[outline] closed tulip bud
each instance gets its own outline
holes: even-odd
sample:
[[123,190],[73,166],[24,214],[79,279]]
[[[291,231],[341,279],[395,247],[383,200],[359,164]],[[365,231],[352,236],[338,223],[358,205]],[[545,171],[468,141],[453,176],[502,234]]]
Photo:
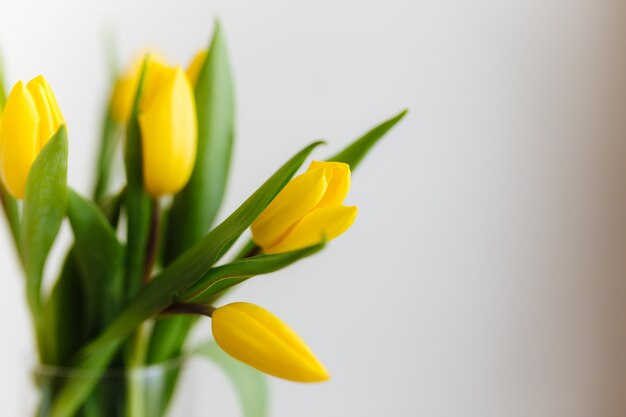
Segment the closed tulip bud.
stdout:
[[201,50],[195,55],[192,61],[189,65],[187,69],[187,75],[192,85],[196,85],[201,70],[203,66],[207,56],[207,50]]
[[323,239],[331,240],[339,236],[351,226],[357,216],[357,208],[342,205],[350,187],[350,168],[346,163],[313,161],[306,172],[290,181],[253,223],[251,227],[254,242],[266,253],[277,253],[299,249],[318,243]]
[[163,195],[174,194],[186,185],[191,175],[196,158],[197,130],[195,100],[192,88],[184,71],[180,68],[169,68],[160,66],[147,69],[144,93],[141,102],[139,114],[139,123],[141,131],[143,160],[143,177],[146,190],[155,198]]
[[5,108],[0,121],[0,176],[7,189],[14,197],[19,199],[23,198],[27,179],[32,165],[39,153],[61,126],[65,123],[53,93],[45,79],[39,75],[25,86],[21,80],[14,86],[7,100]]
[[265,373],[281,378],[297,382],[320,382],[329,379],[329,374],[307,346],[294,331],[273,314],[262,308],[253,304],[237,302],[216,309],[212,314],[212,331],[217,344],[227,353],[233,357]]

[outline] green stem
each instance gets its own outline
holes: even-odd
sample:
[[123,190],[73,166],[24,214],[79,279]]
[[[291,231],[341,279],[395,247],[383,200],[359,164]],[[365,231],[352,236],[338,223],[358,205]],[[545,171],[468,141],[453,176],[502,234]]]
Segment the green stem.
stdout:
[[26,292],[28,305],[30,310],[34,334],[36,344],[40,362],[44,363],[48,363],[48,356],[46,347],[44,343],[44,319],[42,315],[41,286],[34,283],[41,282],[41,272],[32,272],[25,268],[26,274]]
[[232,261],[238,260],[254,256],[260,253],[261,248],[257,246],[251,238],[246,243],[240,250],[233,258]]
[[165,316],[177,314],[204,315],[202,316],[211,317],[216,308],[212,306],[201,304],[197,304],[175,303],[170,306],[161,313],[161,316]]
[[145,411],[146,407],[145,403],[144,376],[141,370],[145,363],[145,358],[147,350],[148,330],[146,323],[141,323],[132,339],[127,378],[127,392],[126,413],[127,417],[147,417]]
[[[146,417],[146,406],[145,402],[146,396],[143,378],[145,377],[139,371],[146,363],[150,330],[148,323],[144,322],[138,328],[131,341],[131,350],[128,361],[129,365],[127,401],[127,417]],[[153,271],[156,259],[156,254],[158,247],[160,223],[160,205],[158,199],[152,199],[148,242],[147,242],[143,275],[143,284],[148,283]]]
[[20,252],[20,223],[19,206],[17,200],[12,197],[4,187],[4,186],[0,180],[0,202],[3,208],[12,236],[18,255]]
[[159,201],[155,197],[151,202],[150,228],[148,242],[146,250],[145,263],[143,278],[143,282],[144,284],[148,282],[152,274],[156,260],[157,255],[160,231],[160,223],[161,213]]

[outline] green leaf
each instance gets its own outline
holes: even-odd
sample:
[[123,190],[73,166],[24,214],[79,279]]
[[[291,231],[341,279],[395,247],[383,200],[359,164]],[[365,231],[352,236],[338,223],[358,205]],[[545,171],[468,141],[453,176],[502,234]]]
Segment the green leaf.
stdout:
[[[278,170],[231,215],[195,245],[160,273],[143,288],[132,302],[118,315],[99,337],[90,343],[82,352],[75,366],[89,369],[94,373],[103,372],[126,336],[135,330],[142,322],[166,308],[206,273],[215,263],[223,253],[223,249],[240,236],[282,189],[296,172],[308,156],[322,142],[315,142],[299,152]],[[62,389],[53,408],[52,417],[70,417],[90,392],[96,382],[96,378],[85,381],[70,380]]]
[[96,330],[108,322],[117,313],[123,301],[124,294],[123,281],[121,270],[124,258],[124,248],[119,242],[113,229],[104,215],[96,205],[70,190],[68,197],[67,213],[75,238],[75,246],[74,250],[77,262],[85,282],[85,306],[88,310],[83,313],[89,318],[93,318]]
[[319,244],[298,250],[278,254],[254,256],[213,268],[189,289],[178,301],[189,303],[202,304],[209,303],[214,299],[215,295],[254,276],[274,272],[284,268],[299,260],[312,255],[324,248],[325,242]]
[[109,192],[109,185],[111,178],[113,161],[114,161],[116,153],[119,149],[121,136],[120,126],[112,119],[112,104],[110,101],[103,118],[99,152],[97,153],[98,157],[96,164],[96,180],[93,193],[94,201],[99,202]]
[[138,120],[138,108],[143,90],[143,82],[146,71],[146,61],[144,60],[133,105],[132,114],[128,122],[127,130],[125,159],[127,182],[126,190],[127,238],[126,278],[126,287],[125,291],[128,300],[132,299],[140,288],[143,278],[149,234],[151,214],[151,200],[144,188],[143,179],[143,162],[140,127]]
[[113,195],[108,196],[101,199],[98,204],[103,213],[106,217],[113,228],[116,229],[118,224],[121,213],[122,207],[125,201],[126,191],[126,187],[123,187],[120,191]]
[[[179,357],[182,353],[183,343],[192,327],[198,318],[190,315],[178,315],[160,319],[156,322],[151,335],[151,342],[147,357],[147,363],[158,363],[174,357]],[[162,327],[156,325],[166,323]]]
[[195,89],[198,129],[198,138],[197,159],[191,179],[185,188],[175,197],[168,223],[165,258],[166,264],[172,261],[204,236],[213,224],[223,199],[230,166],[234,136],[235,112],[233,81],[224,34],[218,22],[215,29],[205,62],[200,72]]
[[87,318],[83,312],[85,308],[85,301],[83,283],[72,249],[66,257],[60,274],[44,307],[44,328],[47,357],[43,358],[46,364],[61,366],[67,366],[70,359],[87,340],[87,327],[85,322]]
[[408,110],[404,110],[397,115],[373,128],[361,137],[342,150],[342,151],[332,157],[327,159],[327,161],[343,162],[348,164],[353,171],[378,141],[392,128],[407,114]]
[[49,252],[56,237],[65,213],[67,193],[66,183],[68,146],[66,129],[63,125],[46,145],[32,165],[27,181],[24,201],[21,237],[21,248],[27,279],[27,291],[28,299],[36,321],[39,317],[41,306],[41,283],[44,266]]
[[220,349],[213,340],[200,346],[192,351],[192,354],[199,355],[211,360],[215,363],[223,370],[230,380],[239,398],[242,409],[242,413],[244,417],[264,417],[268,415],[268,385],[267,378],[264,374],[249,366],[232,358]]

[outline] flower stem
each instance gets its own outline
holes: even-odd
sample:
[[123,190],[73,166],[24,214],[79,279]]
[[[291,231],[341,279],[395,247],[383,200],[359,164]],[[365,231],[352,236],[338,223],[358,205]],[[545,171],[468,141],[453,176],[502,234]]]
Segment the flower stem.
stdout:
[[161,214],[160,205],[158,199],[151,199],[151,210],[150,229],[147,247],[146,250],[145,264],[143,278],[143,282],[144,284],[148,282],[152,274],[156,260],[160,230],[160,220]]
[[170,306],[161,313],[161,315],[186,314],[197,315],[201,315],[211,317],[216,308],[215,307],[202,304],[191,304],[177,303]]
[[141,368],[145,365],[145,359],[147,347],[147,343],[148,323],[142,323],[137,329],[131,340],[128,362],[129,362],[127,377],[127,392],[126,417],[146,417],[145,410],[145,390],[143,378],[146,376],[141,372]]

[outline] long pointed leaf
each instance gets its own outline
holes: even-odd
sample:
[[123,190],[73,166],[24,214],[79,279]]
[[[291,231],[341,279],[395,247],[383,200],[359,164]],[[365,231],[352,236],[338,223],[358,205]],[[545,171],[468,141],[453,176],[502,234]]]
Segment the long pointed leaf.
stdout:
[[40,292],[43,269],[49,252],[56,237],[65,213],[67,193],[66,183],[68,146],[66,129],[63,125],[46,145],[32,165],[27,181],[24,201],[21,237],[21,247],[27,278],[27,292],[29,303],[37,321],[40,312],[41,304],[41,296]]
[[403,110],[402,112],[380,124],[369,131],[361,137],[349,145],[336,155],[327,159],[328,161],[343,162],[350,165],[351,170],[354,170],[360,163],[367,154],[382,137],[390,130],[407,114],[408,110]]
[[71,250],[66,257],[61,273],[54,286],[44,306],[44,329],[47,357],[43,358],[45,364],[61,366],[67,366],[70,359],[84,343],[88,340],[85,309],[84,282],[80,275],[73,250]]
[[99,202],[108,192],[112,173],[111,170],[116,152],[120,143],[121,135],[119,124],[113,120],[112,114],[111,101],[108,105],[103,118],[101,130],[101,138],[100,146],[96,163],[96,180],[93,193],[94,201]]
[[299,260],[312,255],[318,252],[325,246],[325,242],[302,249],[278,254],[268,255],[262,255],[251,257],[213,268],[206,274],[183,295],[179,300],[183,302],[201,304],[208,303],[214,299],[215,295],[254,276],[274,272],[284,268]]
[[234,135],[235,112],[233,83],[224,34],[219,23],[217,23],[207,55],[196,84],[195,91],[198,126],[198,138],[197,159],[191,179],[185,188],[175,197],[168,224],[167,243],[165,254],[166,263],[170,262],[202,238],[212,226],[223,199],[230,166]]
[[75,238],[76,244],[74,250],[81,273],[85,280],[86,295],[85,305],[89,310],[86,315],[94,318],[96,329],[107,323],[119,309],[123,301],[123,281],[121,271],[124,258],[124,249],[117,239],[115,232],[104,215],[96,205],[70,190],[68,197],[67,213]]
[[141,286],[144,271],[146,252],[148,243],[151,213],[151,203],[149,195],[144,188],[143,179],[143,167],[141,135],[138,119],[138,108],[143,90],[143,82],[146,72],[146,61],[144,61],[139,79],[137,90],[135,95],[132,113],[127,128],[125,156],[127,183],[126,190],[127,238],[126,277],[125,292],[129,300],[133,298]]

